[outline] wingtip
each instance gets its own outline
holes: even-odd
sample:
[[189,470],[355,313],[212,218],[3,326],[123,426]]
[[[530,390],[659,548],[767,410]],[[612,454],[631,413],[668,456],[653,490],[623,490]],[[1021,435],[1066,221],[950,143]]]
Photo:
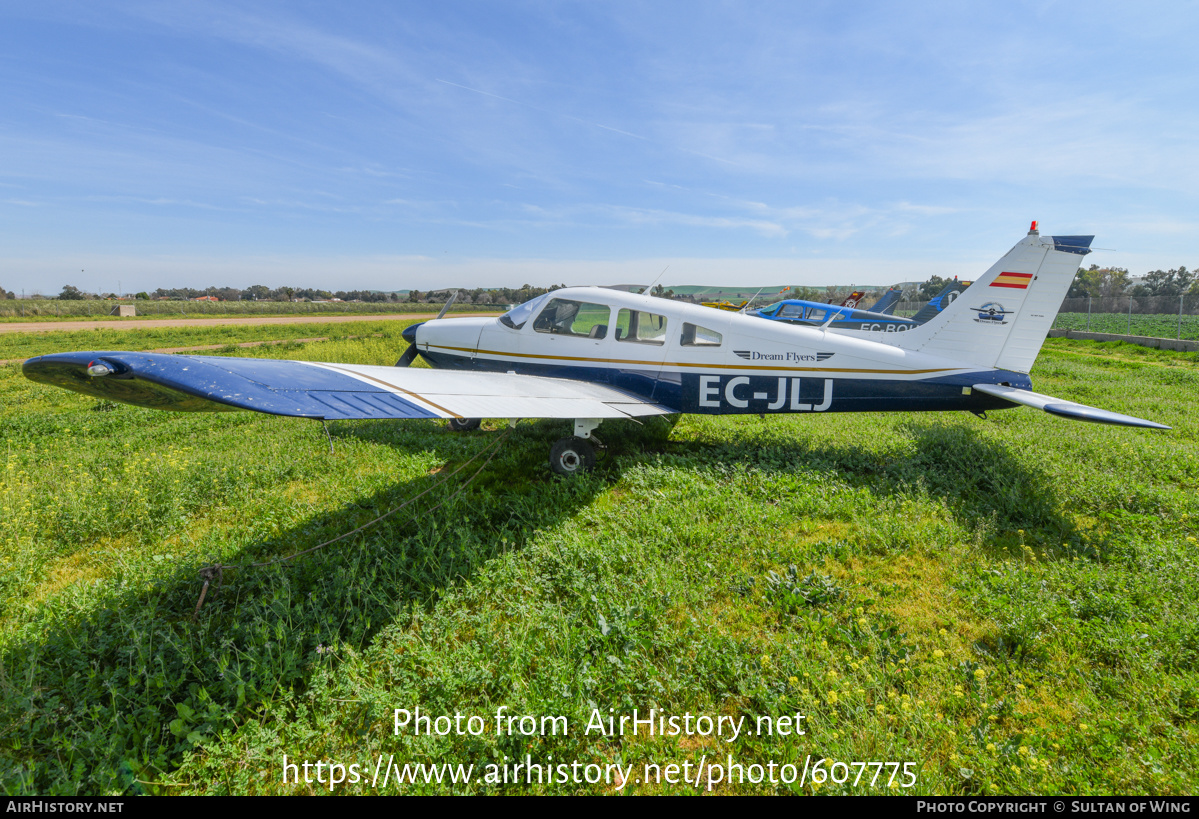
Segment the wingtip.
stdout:
[[1076,420],[1140,428],[1170,430],[1171,427],[1143,419],[1060,399],[1026,390],[995,384],[981,383],[973,385],[973,389],[1014,403],[1032,407],[1060,417]]
[[1166,430],[1171,430],[1171,427],[1155,422],[1126,415],[1077,404],[1046,404],[1041,408],[1046,412],[1061,417],[1078,420],[1139,428]]

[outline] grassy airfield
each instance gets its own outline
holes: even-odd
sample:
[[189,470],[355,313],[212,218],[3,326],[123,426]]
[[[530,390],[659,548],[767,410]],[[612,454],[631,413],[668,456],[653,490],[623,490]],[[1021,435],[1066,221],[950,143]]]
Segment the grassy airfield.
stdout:
[[[251,325],[219,325],[208,327],[189,326],[142,328],[108,328],[88,330],[69,330],[29,333],[0,333],[0,362],[71,350],[132,350],[145,351],[164,348],[225,344],[230,345],[226,353],[245,355],[233,345],[246,342],[289,341],[323,336],[332,340],[370,336],[394,329],[394,324],[381,324],[377,321]],[[392,342],[403,348],[403,341]],[[398,330],[391,335],[399,340]],[[204,355],[215,354],[205,350]]]
[[[171,414],[107,403],[25,381],[18,366],[0,367],[0,770],[6,793],[327,793],[328,784],[282,784],[283,761],[358,764],[366,781],[337,785],[334,792],[687,793],[708,789],[707,763],[744,765],[746,780],[713,784],[714,792],[1191,794],[1199,790],[1199,420],[1199,356],[1057,338],[1048,342],[1033,373],[1037,390],[1173,425],[1167,434],[1071,422],[1022,407],[978,419],[964,413],[717,418],[683,417],[675,426],[606,424],[597,432],[608,448],[597,473],[567,482],[550,476],[548,445],[569,431],[567,422],[522,422],[460,496],[450,496],[483,459],[447,476],[503,433],[500,421],[463,435],[431,422],[332,422],[333,454],[318,423],[241,413]],[[804,736],[609,736],[584,730],[593,712],[618,717],[652,709],[680,717],[803,716]],[[243,349],[237,355],[390,364],[402,349],[401,323],[374,323],[371,338]],[[634,766],[629,781],[572,784],[486,784],[484,765],[538,762]],[[393,708],[484,718],[483,735],[394,736]],[[386,764],[475,764],[469,784],[371,784],[380,753]],[[361,525],[430,487],[415,504],[356,536],[285,564],[221,571],[196,612],[204,566],[256,563],[309,548]],[[566,716],[569,735],[496,735],[494,715],[504,705],[508,715]],[[893,786],[856,762],[913,762],[914,787]],[[804,785],[748,781],[771,763],[809,768]],[[692,782],[644,781],[645,765],[689,764]],[[121,334],[126,349],[166,346],[163,339]],[[171,344],[211,343],[203,330],[178,330]],[[345,325],[319,334],[309,324],[301,335],[358,335]],[[826,779],[809,767],[823,757]]]

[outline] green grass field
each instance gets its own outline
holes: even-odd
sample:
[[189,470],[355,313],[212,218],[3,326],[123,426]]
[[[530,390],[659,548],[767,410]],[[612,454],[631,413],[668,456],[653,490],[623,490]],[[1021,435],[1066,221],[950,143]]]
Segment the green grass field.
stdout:
[[[18,366],[0,367],[0,770],[6,792],[52,794],[328,793],[328,762],[358,766],[359,781],[333,785],[335,793],[696,793],[721,771],[715,793],[1187,794],[1199,791],[1199,525],[1198,355],[1051,338],[1032,373],[1037,390],[1173,425],[1167,433],[1074,423],[1021,407],[978,419],[964,413],[719,418],[684,416],[675,426],[606,424],[597,432],[607,445],[597,473],[568,481],[551,476],[545,455],[567,423],[521,422],[461,495],[451,494],[483,459],[445,478],[503,434],[500,421],[463,435],[431,422],[332,422],[333,453],[318,423],[243,413],[171,414],[107,403],[25,381]],[[593,716],[632,716],[633,710],[731,719],[803,715],[804,735],[614,736],[586,729]],[[239,350],[238,355],[391,364],[402,350],[401,323],[371,323],[379,337]],[[620,767],[632,775],[584,783],[486,782],[487,767],[526,761]],[[481,717],[482,734],[395,735],[395,708]],[[473,765],[470,783],[371,782],[381,754],[384,765]],[[233,568],[302,551],[363,524],[428,488],[432,491],[386,521],[315,553],[274,566]],[[567,718],[567,732],[495,733],[500,708],[507,715]],[[325,764],[323,782],[283,783],[284,760]],[[170,343],[209,343],[205,330],[178,329]],[[201,569],[221,563],[199,611]],[[691,771],[691,784],[667,780],[670,763]],[[860,767],[866,762],[910,763],[910,788],[900,767]],[[122,333],[127,348],[167,346]],[[809,764],[804,784],[780,781]]]
[[[63,350],[128,350],[143,351],[155,349],[221,344],[231,345],[226,352],[244,354],[232,346],[242,342],[283,341],[321,337],[337,340],[374,335],[384,332],[384,327],[395,327],[394,322],[378,321],[251,325],[216,325],[209,327],[104,328],[91,330],[69,330],[28,333],[0,333],[0,361],[22,359]],[[402,341],[392,341],[396,344],[403,346]]]

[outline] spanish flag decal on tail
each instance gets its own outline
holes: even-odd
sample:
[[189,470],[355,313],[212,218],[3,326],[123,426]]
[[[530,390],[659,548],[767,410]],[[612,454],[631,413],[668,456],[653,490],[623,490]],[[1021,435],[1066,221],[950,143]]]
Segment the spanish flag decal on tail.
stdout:
[[1027,289],[1033,276],[1033,273],[1001,272],[989,286],[994,287],[1000,287],[1020,289]]

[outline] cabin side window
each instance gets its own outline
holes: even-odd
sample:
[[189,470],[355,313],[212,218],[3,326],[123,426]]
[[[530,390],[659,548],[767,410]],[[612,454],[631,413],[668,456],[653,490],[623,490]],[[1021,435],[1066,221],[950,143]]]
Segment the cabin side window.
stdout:
[[679,345],[686,347],[719,347],[722,342],[722,335],[713,330],[689,323],[684,323]]
[[535,332],[599,339],[605,338],[610,317],[610,307],[604,305],[556,298],[551,300],[538,316],[533,325]]
[[615,332],[616,341],[642,343],[660,345],[665,344],[667,319],[663,316],[642,311],[631,310],[626,308],[619,311]]
[[803,319],[803,306],[795,304],[785,304],[780,310],[778,314],[778,318],[786,318]]

